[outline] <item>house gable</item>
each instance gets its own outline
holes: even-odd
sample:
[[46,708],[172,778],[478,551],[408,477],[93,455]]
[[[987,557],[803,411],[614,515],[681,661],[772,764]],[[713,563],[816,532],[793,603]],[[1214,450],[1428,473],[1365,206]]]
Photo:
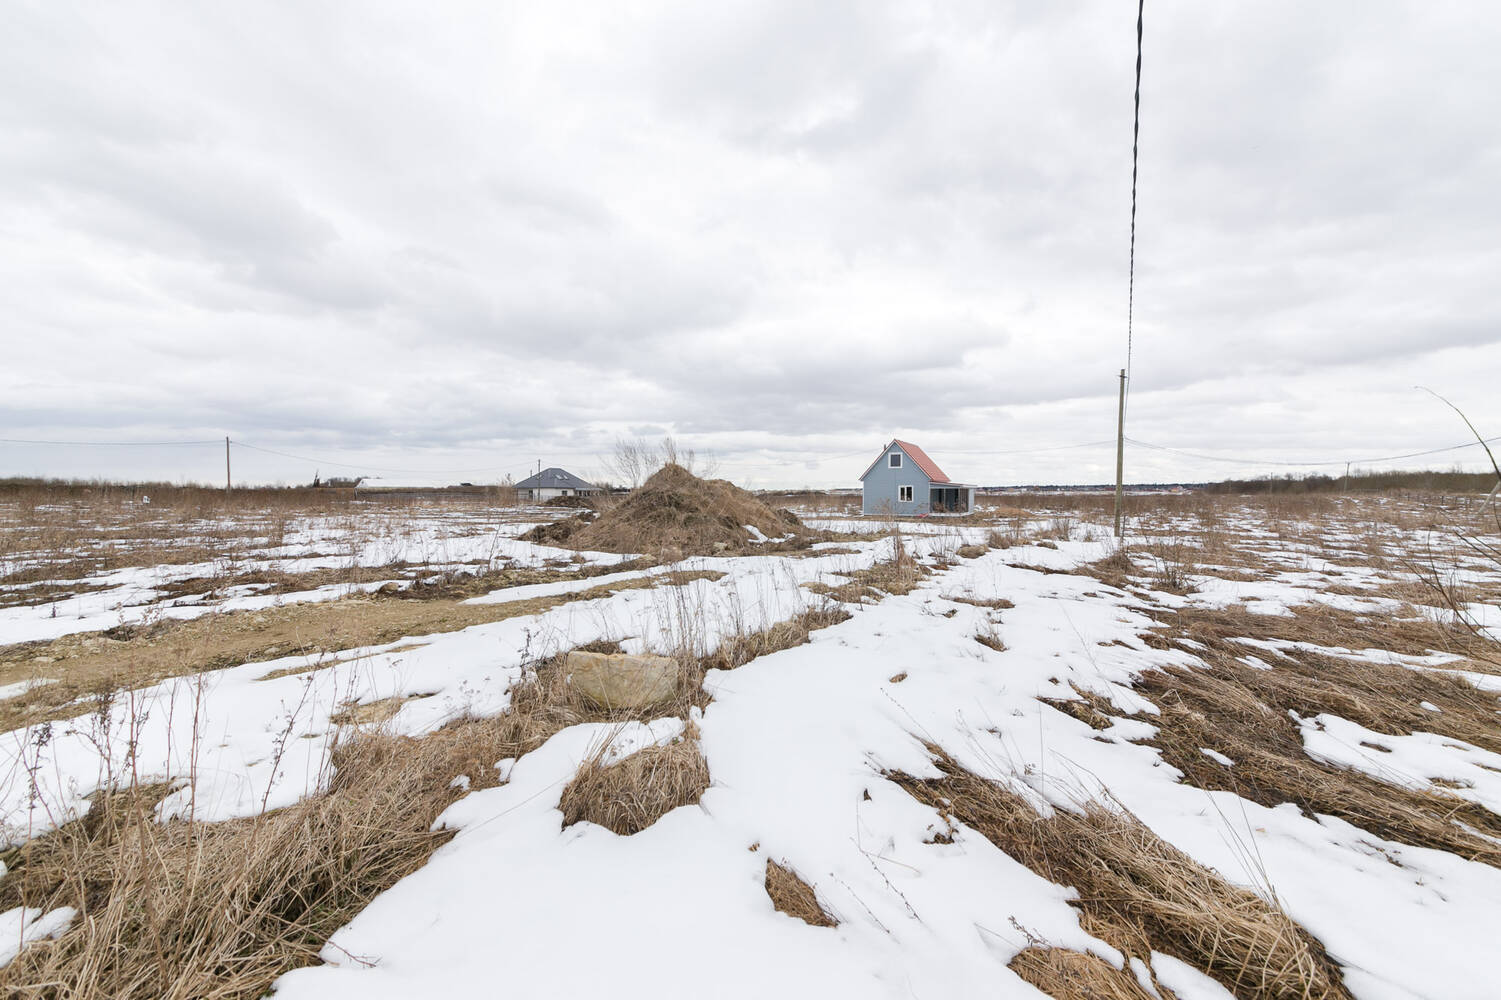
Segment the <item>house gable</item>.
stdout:
[[886,447],[881,454],[859,478],[863,482],[879,467],[896,468],[901,466],[890,466],[890,455],[899,453],[904,456],[903,462],[909,461],[914,465],[933,483],[943,484],[951,482],[947,476],[929,456],[917,445],[894,438]]

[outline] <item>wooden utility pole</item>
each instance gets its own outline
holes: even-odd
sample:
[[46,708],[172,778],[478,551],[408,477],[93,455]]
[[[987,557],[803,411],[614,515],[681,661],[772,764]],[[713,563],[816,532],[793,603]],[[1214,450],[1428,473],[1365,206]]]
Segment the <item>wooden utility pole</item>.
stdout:
[[231,490],[231,476],[230,453],[230,439],[226,434],[225,441],[226,482],[226,493],[228,494]]
[[1124,438],[1124,415],[1126,380],[1126,370],[1121,368],[1119,377],[1120,381],[1119,398],[1115,504],[1114,511],[1114,534],[1117,539],[1121,538],[1122,534],[1123,470]]

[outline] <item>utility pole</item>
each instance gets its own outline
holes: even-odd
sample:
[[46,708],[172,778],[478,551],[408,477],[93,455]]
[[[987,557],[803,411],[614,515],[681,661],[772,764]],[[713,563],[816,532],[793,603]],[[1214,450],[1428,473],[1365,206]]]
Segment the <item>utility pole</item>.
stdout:
[[1119,399],[1115,502],[1114,513],[1114,534],[1117,539],[1122,538],[1123,465],[1124,441],[1124,416],[1126,381],[1126,370],[1121,368],[1119,377],[1120,381]]
[[230,438],[226,434],[225,441],[226,482],[226,495],[231,491],[231,477],[230,454]]

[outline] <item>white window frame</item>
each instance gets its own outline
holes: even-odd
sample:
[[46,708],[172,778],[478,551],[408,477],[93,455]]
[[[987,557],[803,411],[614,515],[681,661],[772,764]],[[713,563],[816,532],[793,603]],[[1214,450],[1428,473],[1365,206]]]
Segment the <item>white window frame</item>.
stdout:
[[902,468],[902,454],[899,452],[891,452],[888,457],[888,467],[895,469]]
[[901,485],[898,490],[898,502],[907,503],[913,502],[914,487],[909,485]]

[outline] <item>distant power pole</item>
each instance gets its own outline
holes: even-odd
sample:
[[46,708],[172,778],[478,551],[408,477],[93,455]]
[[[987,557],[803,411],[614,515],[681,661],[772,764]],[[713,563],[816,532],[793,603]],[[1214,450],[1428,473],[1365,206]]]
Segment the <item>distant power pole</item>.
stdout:
[[226,493],[228,494],[231,490],[231,476],[230,453],[230,438],[226,434],[225,441],[226,482]]
[[1122,537],[1123,465],[1124,437],[1123,431],[1126,381],[1126,370],[1121,368],[1119,379],[1120,383],[1119,396],[1116,483],[1114,515],[1114,534],[1117,539]]

